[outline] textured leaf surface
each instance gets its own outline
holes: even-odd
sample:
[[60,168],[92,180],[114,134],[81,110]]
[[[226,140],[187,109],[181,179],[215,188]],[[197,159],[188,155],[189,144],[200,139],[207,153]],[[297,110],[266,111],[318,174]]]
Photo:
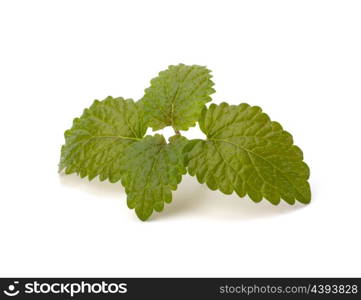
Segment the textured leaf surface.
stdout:
[[177,130],[186,130],[190,127],[194,126],[199,117],[205,103],[211,101],[210,95],[215,92],[212,86],[214,85],[211,79],[210,71],[204,67],[195,65],[189,66],[182,64],[174,66],[171,66],[166,70],[159,73],[159,76],[151,80],[151,86],[145,90],[145,94],[142,101],[150,118],[150,126],[155,130],[163,128],[167,126],[172,126]]
[[223,103],[219,105],[212,104],[208,109],[204,109],[200,121],[201,130],[207,135],[207,140],[196,140],[190,141],[185,150],[187,158],[188,170],[192,176],[196,175],[199,182],[207,184],[211,190],[219,189],[226,194],[231,194],[234,190],[241,198],[247,194],[251,199],[257,202],[265,198],[274,204],[278,204],[281,198],[290,204],[294,204],[296,199],[304,204],[310,202],[311,198],[310,186],[307,181],[309,177],[309,168],[303,161],[303,155],[301,150],[293,144],[292,136],[288,132],[284,131],[279,123],[271,121],[267,115],[263,113],[259,107],[243,104],[236,106]]
[[81,117],[74,119],[72,129],[65,131],[65,143],[62,147],[59,167],[60,171],[64,169],[66,174],[76,173],[83,177],[88,176],[90,180],[99,175],[100,180],[108,179],[112,182],[120,181],[120,161],[126,147],[143,137],[146,131],[146,127],[143,118],[142,112],[138,104],[129,99],[107,97],[104,101],[95,100],[89,109],[85,109]]
[[147,136],[142,140],[135,143],[128,147],[124,156],[121,161],[122,175],[122,183],[125,188],[127,195],[127,203],[129,208],[135,208],[136,215],[143,221],[149,218],[154,210],[159,212],[163,210],[165,203],[170,203],[172,199],[171,190],[176,190],[178,184],[181,180],[182,174],[186,174],[186,170],[183,164],[183,156],[182,151],[187,142],[186,138],[179,136],[171,137],[168,145],[162,135],[157,134],[154,136]]

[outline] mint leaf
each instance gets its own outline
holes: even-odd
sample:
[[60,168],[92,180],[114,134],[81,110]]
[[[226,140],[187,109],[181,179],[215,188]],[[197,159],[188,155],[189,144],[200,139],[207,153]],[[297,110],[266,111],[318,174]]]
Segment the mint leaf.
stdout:
[[59,167],[60,171],[65,169],[65,174],[78,173],[82,178],[88,176],[89,180],[99,175],[101,181],[108,179],[112,182],[120,181],[120,161],[126,147],[143,137],[146,131],[146,127],[143,118],[143,114],[138,104],[129,99],[107,97],[104,101],[95,100],[89,109],[85,109],[81,117],[74,119],[72,128],[65,132],[65,143],[61,149],[61,155]]
[[290,204],[294,204],[296,200],[303,203],[309,203],[311,199],[310,187],[307,181],[309,177],[309,168],[303,161],[303,155],[301,150],[293,144],[292,136],[288,132],[284,131],[279,123],[271,121],[267,115],[258,107],[241,104],[236,106],[223,103],[219,105],[212,104],[208,109],[204,109],[200,121],[200,128],[207,135],[207,140],[192,140],[185,149],[189,172],[193,177],[195,174],[200,183],[206,183],[210,189],[214,190],[218,189],[226,194],[231,194],[234,190],[241,198],[247,194],[253,201],[258,202],[265,198],[274,204],[278,204],[281,198]]
[[121,181],[127,194],[127,204],[130,209],[134,208],[138,218],[144,221],[149,218],[154,210],[159,212],[163,210],[165,203],[170,203],[172,199],[171,190],[176,190],[177,186],[186,170],[183,164],[183,158],[182,151],[187,142],[186,138],[179,136],[171,137],[168,145],[162,135],[157,134],[153,136],[147,136],[140,141],[134,143],[126,149],[125,153],[120,162],[122,177]]
[[[283,199],[290,204],[297,202],[310,203],[311,193],[308,181],[310,171],[303,159],[302,151],[294,145],[292,136],[281,128],[280,124],[272,121],[259,107],[242,104],[237,106],[224,103],[217,105],[213,104],[207,109],[205,104],[211,100],[210,96],[214,91],[209,69],[201,66],[179,64],[159,73],[159,76],[151,80],[151,86],[145,90],[145,96],[138,102],[128,99],[109,97],[102,101],[95,100],[89,109],[85,109],[81,117],[74,119],[72,128],[65,132],[65,143],[61,149],[59,171],[65,170],[66,174],[75,173],[90,180],[97,176],[102,180],[109,179],[112,183],[121,180],[127,194],[127,203],[129,208],[134,209],[139,219],[146,221],[154,211],[163,211],[165,203],[172,202],[172,191],[176,189],[186,171],[213,190],[218,189],[227,195],[236,192],[241,198],[247,194],[253,201],[258,202],[264,198],[276,205]],[[202,131],[207,137],[206,141],[198,139],[189,141],[180,135],[180,130],[186,130],[198,121]],[[162,135],[144,136],[148,125],[157,130],[171,125],[177,135],[170,138],[168,144]]]
[[151,86],[145,90],[145,94],[141,101],[144,103],[144,108],[148,115],[150,126],[155,130],[161,129],[167,126],[171,126],[176,130],[186,130],[190,127],[194,126],[199,117],[204,104],[212,100],[210,95],[216,91],[211,87],[215,84],[211,80],[210,71],[204,67],[196,65],[189,66],[182,64],[171,66],[166,70],[159,73],[159,76],[151,80]]

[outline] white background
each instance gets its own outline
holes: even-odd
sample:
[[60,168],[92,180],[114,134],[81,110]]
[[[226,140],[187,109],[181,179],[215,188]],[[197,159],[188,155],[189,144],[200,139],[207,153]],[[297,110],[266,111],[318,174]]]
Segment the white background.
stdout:
[[[13,1],[0,2],[0,125],[1,130],[0,167],[0,276],[361,276],[360,242],[361,208],[360,189],[361,181],[360,134],[361,84],[361,1],[153,1]],[[74,176],[58,175],[57,168],[64,130],[70,127],[73,119],[96,99],[102,99],[109,95],[140,99],[151,78],[169,65],[181,63],[207,65],[213,72],[217,93],[213,96],[215,104],[224,101],[236,104],[242,102],[260,106],[294,136],[295,143],[303,149],[305,158],[311,169],[311,183],[313,199],[310,205],[273,206],[264,200],[258,205],[247,199],[211,191],[187,175],[174,194],[174,201],[161,213],[155,213],[149,222],[142,222],[127,208],[124,191],[120,184],[89,182]],[[194,128],[184,134],[188,137],[202,136]]]

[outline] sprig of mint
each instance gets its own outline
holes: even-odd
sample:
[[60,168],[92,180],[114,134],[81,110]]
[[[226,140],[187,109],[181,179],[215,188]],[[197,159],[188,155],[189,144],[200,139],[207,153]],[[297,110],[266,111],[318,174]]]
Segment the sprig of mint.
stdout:
[[[259,107],[246,104],[230,105],[226,103],[212,104],[207,108],[205,104],[211,100],[210,95],[215,92],[209,69],[201,66],[179,64],[159,73],[157,77],[151,80],[151,86],[145,90],[145,96],[136,102],[130,99],[108,97],[101,101],[96,100],[79,118],[74,119],[72,128],[65,132],[65,143],[61,149],[59,171],[64,170],[66,174],[76,173],[91,180],[97,176],[102,181],[107,179],[114,183],[120,181],[125,188],[128,207],[134,209],[139,219],[146,221],[154,211],[163,211],[164,203],[172,202],[172,190],[176,190],[185,173],[196,176],[200,183],[206,183],[211,190],[219,190],[227,195],[236,192],[241,198],[247,194],[256,203],[264,198],[276,205],[282,199],[291,205],[297,201],[307,204],[312,199],[308,181],[310,168],[303,162],[302,150],[293,144],[292,136],[282,128],[280,124],[271,120]],[[187,140],[180,132],[196,125],[197,121],[206,139]],[[176,134],[167,141],[161,134],[144,136],[149,126],[155,131],[167,126],[172,126]]]

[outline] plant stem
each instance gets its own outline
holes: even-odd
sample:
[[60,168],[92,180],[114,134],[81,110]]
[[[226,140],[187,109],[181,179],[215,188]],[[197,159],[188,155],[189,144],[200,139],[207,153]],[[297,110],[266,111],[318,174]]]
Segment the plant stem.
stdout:
[[180,131],[176,129],[173,127],[173,129],[176,135],[181,135]]

